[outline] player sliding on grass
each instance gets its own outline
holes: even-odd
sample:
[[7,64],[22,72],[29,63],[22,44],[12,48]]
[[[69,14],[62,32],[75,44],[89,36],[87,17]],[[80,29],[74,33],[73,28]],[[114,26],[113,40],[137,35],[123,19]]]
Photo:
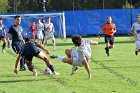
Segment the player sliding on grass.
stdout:
[[137,56],[139,51],[140,53],[140,14],[139,14],[135,17],[137,18],[137,22],[134,23],[131,28],[131,32],[135,39],[136,47],[135,55],[136,54]]
[[75,49],[66,49],[65,52],[68,58],[58,55],[56,56],[49,56],[52,58],[59,58],[57,59],[64,61],[62,62],[67,63],[73,66],[71,75],[73,75],[75,71],[76,71],[78,67],[76,66],[84,66],[87,71],[89,79],[91,79],[91,74],[89,64],[91,56],[91,52],[92,53],[90,45],[97,45],[98,43],[98,42],[91,40],[82,40],[81,36],[77,35],[73,35],[75,36],[72,36],[72,41],[75,46],[79,48]]
[[116,27],[114,23],[112,23],[112,19],[109,15],[107,18],[107,23],[104,24],[101,28],[99,32],[99,37],[98,35],[99,39],[101,37],[100,34],[102,30],[105,30],[105,38],[106,48],[105,48],[107,56],[109,56],[109,49],[113,48],[114,46],[114,34],[116,31]]
[[36,57],[42,59],[46,64],[52,72],[53,74],[58,75],[61,73],[57,73],[54,69],[53,65],[52,64],[50,60],[49,62],[49,60],[45,55],[44,53],[40,51],[37,47],[38,47],[44,50],[44,52],[45,50],[47,54],[50,55],[50,52],[41,45],[29,40],[30,39],[26,38],[25,41],[26,42],[23,46],[16,60],[14,72],[15,73],[17,74],[18,72],[18,64],[21,58],[24,57],[25,58],[25,62],[29,70],[32,71],[34,76],[37,76],[37,72],[33,65],[32,64],[32,60],[35,55]]

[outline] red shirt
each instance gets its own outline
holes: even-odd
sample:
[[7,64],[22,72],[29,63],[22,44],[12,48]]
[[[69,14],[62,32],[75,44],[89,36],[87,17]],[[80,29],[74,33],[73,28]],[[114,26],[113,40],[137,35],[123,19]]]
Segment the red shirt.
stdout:
[[30,27],[32,34],[35,34],[36,32],[36,25],[34,24],[33,23]]
[[112,36],[114,35],[114,31],[116,30],[116,27],[114,23],[105,23],[101,28],[101,30],[105,30],[105,35]]

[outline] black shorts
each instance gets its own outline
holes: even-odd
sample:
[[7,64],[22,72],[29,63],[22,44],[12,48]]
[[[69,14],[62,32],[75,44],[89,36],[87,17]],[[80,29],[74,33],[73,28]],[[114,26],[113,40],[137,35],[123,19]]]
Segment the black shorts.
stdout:
[[105,43],[109,43],[108,42],[112,45],[114,45],[114,36],[111,36],[105,35]]
[[32,61],[33,57],[38,55],[40,52],[41,51],[37,48],[36,48],[34,49],[33,49],[23,52],[22,56],[28,61]]

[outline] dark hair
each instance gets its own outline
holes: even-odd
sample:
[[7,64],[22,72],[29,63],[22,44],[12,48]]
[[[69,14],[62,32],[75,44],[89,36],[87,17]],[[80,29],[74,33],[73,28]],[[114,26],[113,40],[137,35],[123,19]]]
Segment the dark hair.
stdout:
[[14,18],[14,19],[22,17],[20,15],[16,15]]
[[0,16],[0,20],[4,20],[1,18]]
[[77,35],[75,35],[71,37],[72,41],[75,46],[80,46],[82,42],[82,40],[81,36]]
[[23,39],[26,41],[24,42],[29,42],[31,40],[28,38]]

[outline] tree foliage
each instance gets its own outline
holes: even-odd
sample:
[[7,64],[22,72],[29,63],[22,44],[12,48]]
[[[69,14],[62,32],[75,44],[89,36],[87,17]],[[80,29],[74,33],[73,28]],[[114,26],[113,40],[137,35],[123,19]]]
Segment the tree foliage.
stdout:
[[[56,11],[73,10],[82,10],[103,9],[110,9],[121,8],[119,9],[124,8],[140,8],[140,1],[138,0],[44,0],[46,1],[45,4],[46,11]],[[16,1],[16,11],[19,12],[31,12],[42,11],[43,7],[43,0],[0,0],[0,8],[1,12],[7,12],[5,11],[13,12],[14,8],[14,1]]]
[[0,12],[7,12],[8,7],[9,8],[8,4],[8,0],[0,0]]

